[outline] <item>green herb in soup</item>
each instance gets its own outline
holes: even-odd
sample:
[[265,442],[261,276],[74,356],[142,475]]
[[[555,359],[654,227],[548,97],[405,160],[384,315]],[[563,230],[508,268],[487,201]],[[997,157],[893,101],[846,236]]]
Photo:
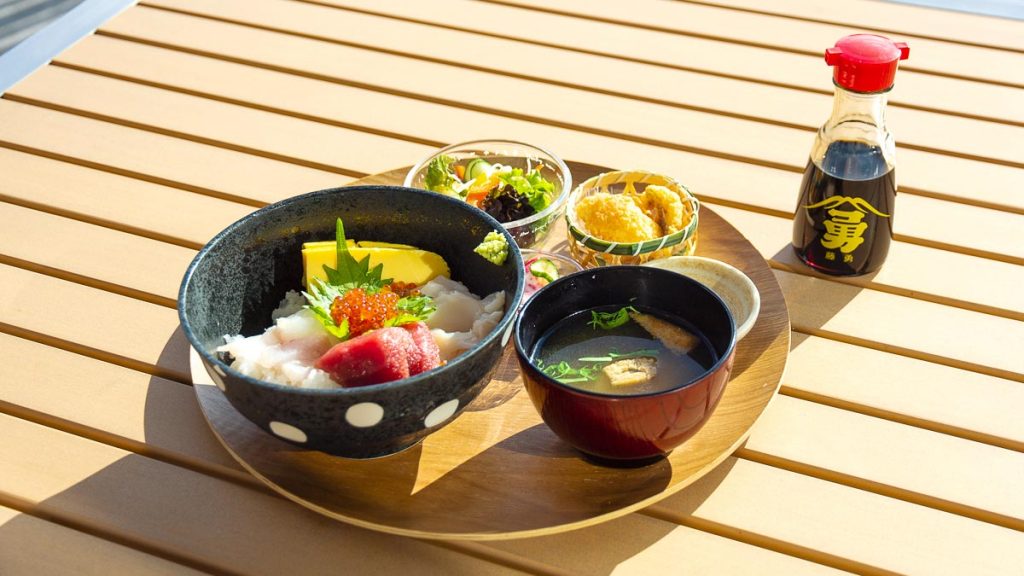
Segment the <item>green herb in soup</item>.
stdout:
[[[643,394],[662,391],[682,385],[705,373],[717,360],[717,356],[706,339],[684,322],[654,311],[629,307],[624,308],[603,307],[580,311],[558,322],[540,337],[533,353],[532,362],[547,375],[567,385],[588,391],[610,394]],[[610,320],[596,323],[597,318]]]
[[635,313],[639,311],[632,306],[628,306],[619,309],[613,312],[599,312],[595,310],[591,310],[591,319],[588,323],[592,328],[597,329],[611,330],[627,323],[630,319],[630,313]]

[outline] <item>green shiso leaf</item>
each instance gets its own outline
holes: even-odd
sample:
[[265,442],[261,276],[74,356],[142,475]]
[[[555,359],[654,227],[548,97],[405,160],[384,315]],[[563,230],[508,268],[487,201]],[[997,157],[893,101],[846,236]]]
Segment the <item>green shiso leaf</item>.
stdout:
[[395,317],[388,320],[385,324],[387,326],[399,326],[424,320],[426,320],[436,309],[431,298],[424,295],[418,295],[416,296],[408,296],[400,299],[396,305],[399,314]]

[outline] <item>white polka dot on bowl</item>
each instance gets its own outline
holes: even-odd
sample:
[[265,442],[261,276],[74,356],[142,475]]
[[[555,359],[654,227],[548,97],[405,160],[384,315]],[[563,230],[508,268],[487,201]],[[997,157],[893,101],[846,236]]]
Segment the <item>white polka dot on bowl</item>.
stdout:
[[305,443],[307,440],[307,435],[300,429],[292,425],[277,421],[271,421],[269,427],[274,434],[284,439],[300,443]]
[[454,399],[440,405],[431,411],[424,420],[425,427],[429,428],[440,424],[452,417],[459,405],[458,399]]
[[383,407],[378,404],[371,402],[364,402],[353,405],[346,410],[345,417],[346,421],[351,425],[355,427],[364,428],[373,426],[382,421],[384,414]]

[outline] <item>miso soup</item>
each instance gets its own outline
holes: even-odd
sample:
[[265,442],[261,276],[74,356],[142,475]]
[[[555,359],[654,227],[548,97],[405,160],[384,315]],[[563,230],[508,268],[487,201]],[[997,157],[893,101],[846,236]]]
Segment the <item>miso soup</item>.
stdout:
[[719,360],[709,341],[690,324],[676,317],[642,307],[598,307],[576,313],[556,323],[540,337],[530,360],[547,375],[562,383],[582,390],[607,394],[644,394],[663,391],[680,386],[707,372]]

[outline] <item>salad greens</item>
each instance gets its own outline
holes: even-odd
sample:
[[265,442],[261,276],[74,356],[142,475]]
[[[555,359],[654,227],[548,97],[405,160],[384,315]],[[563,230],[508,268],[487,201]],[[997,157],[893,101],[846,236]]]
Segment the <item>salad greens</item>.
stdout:
[[638,313],[639,311],[631,305],[620,309],[614,312],[603,312],[591,311],[592,319],[587,323],[595,330],[599,328],[606,330],[610,330],[626,324],[629,320],[629,313]]
[[542,176],[540,164],[527,172],[520,168],[491,163],[481,158],[472,158],[462,165],[451,155],[440,155],[428,164],[424,180],[425,187],[429,190],[460,198],[482,209],[503,222],[513,221],[543,211],[552,203],[555,193],[554,184]]
[[499,179],[505,184],[512,187],[521,197],[525,198],[528,204],[537,212],[544,210],[550,204],[554,190],[554,185],[540,174],[539,169],[535,168],[525,175],[521,168],[514,168],[506,172],[500,171],[496,173]]
[[[341,340],[346,340],[349,336],[349,327],[347,318],[337,325],[331,314],[331,306],[335,299],[344,296],[348,291],[359,288],[370,294],[376,293],[392,283],[392,279],[382,278],[383,264],[378,264],[371,269],[369,265],[369,254],[358,262],[349,252],[342,220],[338,218],[336,222],[336,242],[337,260],[336,269],[323,265],[327,281],[315,277],[308,292],[302,292],[309,304],[305,307],[312,311],[330,333]],[[400,313],[387,321],[387,326],[398,326],[427,319],[436,310],[429,296],[418,295],[402,297],[395,306]]]

